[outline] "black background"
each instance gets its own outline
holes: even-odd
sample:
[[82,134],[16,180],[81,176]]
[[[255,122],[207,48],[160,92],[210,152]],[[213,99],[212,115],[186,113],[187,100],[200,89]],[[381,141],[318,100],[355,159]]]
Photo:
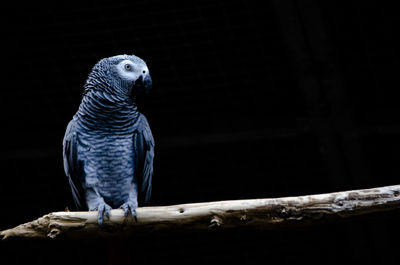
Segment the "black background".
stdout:
[[[152,205],[163,205],[233,199],[260,198],[302,195],[398,184],[400,153],[400,124],[398,99],[400,56],[398,36],[400,23],[397,8],[378,1],[363,2],[267,1],[263,4],[250,1],[154,1],[98,2],[74,4],[17,4],[3,9],[2,90],[2,133],[0,193],[0,230],[35,219],[49,212],[62,210],[73,205],[62,162],[62,140],[66,126],[79,106],[84,82],[92,66],[101,58],[125,53],[138,55],[148,63],[155,87],[148,96],[139,99],[139,109],[148,117],[156,142],[156,155]],[[284,229],[280,231],[257,231],[151,235],[133,240],[128,247],[135,264],[173,264],[274,263],[340,264],[346,262],[382,263],[397,258],[400,214],[396,211],[334,223],[327,223],[305,228]],[[106,252],[98,241],[85,240],[81,241],[13,241],[0,243],[0,264],[50,264],[57,260],[73,264],[107,264]]]

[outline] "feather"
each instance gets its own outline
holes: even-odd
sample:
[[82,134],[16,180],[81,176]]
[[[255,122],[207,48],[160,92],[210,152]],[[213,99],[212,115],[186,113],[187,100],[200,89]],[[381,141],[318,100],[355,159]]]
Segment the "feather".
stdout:
[[145,116],[141,114],[138,120],[137,124],[137,128],[134,135],[135,166],[135,177],[138,182],[139,186],[139,204],[145,205],[149,203],[152,187],[153,164],[154,156],[154,140],[147,120]]
[[68,179],[71,189],[74,201],[78,209],[83,209],[83,205],[86,203],[83,200],[83,190],[81,186],[82,172],[78,158],[78,143],[76,127],[76,120],[71,120],[67,127],[65,135],[63,141],[63,153],[64,169]]

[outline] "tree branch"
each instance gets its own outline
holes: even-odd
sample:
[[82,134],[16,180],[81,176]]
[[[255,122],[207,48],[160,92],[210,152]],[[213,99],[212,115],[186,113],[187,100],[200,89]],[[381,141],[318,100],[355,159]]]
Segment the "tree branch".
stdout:
[[15,238],[75,238],[125,236],[163,230],[203,230],[252,228],[259,229],[275,229],[284,226],[310,225],[320,221],[334,220],[381,211],[389,211],[400,207],[400,185],[396,185],[377,188],[313,195],[268,199],[258,199],[223,201],[175,205],[171,206],[137,208],[137,222],[130,216],[125,218],[121,209],[111,211],[110,219],[106,219],[101,230],[97,225],[97,212],[56,212],[48,214],[38,219],[1,232],[0,236],[4,239]]

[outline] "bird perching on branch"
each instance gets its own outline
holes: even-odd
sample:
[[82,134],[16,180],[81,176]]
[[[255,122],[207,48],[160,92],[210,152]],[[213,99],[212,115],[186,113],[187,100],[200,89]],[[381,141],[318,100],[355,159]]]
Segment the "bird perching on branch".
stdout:
[[146,117],[137,110],[136,97],[140,94],[150,89],[152,82],[147,65],[143,60],[133,55],[120,55],[100,60],[92,69],[84,86],[83,98],[77,112],[69,123],[67,127],[63,142],[63,148],[64,168],[70,184],[74,200],[79,210],[98,211],[98,224],[102,225],[104,216],[109,217],[111,209],[122,208],[126,216],[130,213],[136,220],[136,208],[141,204],[146,204],[149,200],[151,193],[151,184],[153,172],[154,140]]

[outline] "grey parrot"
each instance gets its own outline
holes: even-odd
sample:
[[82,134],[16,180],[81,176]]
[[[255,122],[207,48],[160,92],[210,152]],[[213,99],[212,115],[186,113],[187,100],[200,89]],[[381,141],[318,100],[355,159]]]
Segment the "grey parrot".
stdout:
[[147,204],[151,196],[153,168],[154,150],[154,140],[146,117],[138,111],[136,103],[136,96],[150,89],[152,82],[147,65],[143,60],[133,55],[120,55],[100,60],[92,69],[84,86],[84,91],[81,103],[77,112],[67,126],[63,142],[63,151],[64,169],[68,179],[77,208],[81,210],[98,211],[98,222],[100,226],[103,224],[104,216],[109,217],[111,209],[122,208],[126,216],[130,213],[136,220],[136,209],[139,204]]

